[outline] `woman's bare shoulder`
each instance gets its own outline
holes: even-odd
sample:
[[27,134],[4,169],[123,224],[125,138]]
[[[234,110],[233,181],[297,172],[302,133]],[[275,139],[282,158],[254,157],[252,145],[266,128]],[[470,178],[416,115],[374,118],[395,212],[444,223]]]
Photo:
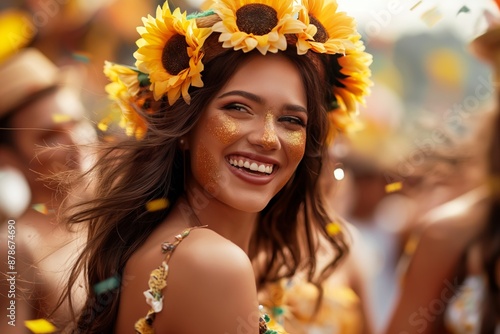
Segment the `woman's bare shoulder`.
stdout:
[[[258,307],[254,274],[250,260],[244,251],[235,244],[209,229],[201,228],[193,230],[178,245],[171,256],[168,266],[167,286],[163,290],[164,301],[163,310],[157,314],[154,324],[157,333],[165,332],[188,333],[202,332],[207,333],[215,333],[236,332],[239,325],[257,331],[258,326]],[[146,315],[149,307],[146,303],[143,293],[148,287],[149,274],[162,263],[163,257],[158,255],[160,248],[144,251],[141,259],[136,259],[128,264],[124,277],[134,277],[134,283],[124,289],[120,306],[127,308],[127,312],[120,311],[119,321],[129,322],[131,318],[136,320]],[[140,309],[140,313],[128,309],[129,302],[136,309]],[[127,327],[134,326],[130,323]]]
[[165,296],[172,303],[167,304],[165,315],[158,317],[158,325],[174,323],[176,333],[232,333],[237,332],[242,325],[251,332],[257,332],[259,315],[254,273],[250,260],[244,251],[233,243],[210,230],[201,229],[193,231],[191,236],[180,245],[178,250],[179,254],[173,257],[171,262],[170,287]]

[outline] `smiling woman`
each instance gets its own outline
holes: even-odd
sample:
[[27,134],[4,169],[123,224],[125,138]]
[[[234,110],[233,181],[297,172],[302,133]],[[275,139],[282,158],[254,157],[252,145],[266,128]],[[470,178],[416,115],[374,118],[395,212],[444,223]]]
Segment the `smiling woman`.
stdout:
[[[347,249],[343,234],[328,235],[326,227],[333,217],[328,217],[319,194],[318,179],[329,140],[368,91],[371,57],[366,53],[351,18],[337,11],[334,0],[295,2],[291,0],[232,1],[216,0],[208,11],[189,17],[177,9],[172,12],[167,3],[157,9],[156,17],[144,18],[134,67],[106,63],[105,72],[112,81],[106,89],[121,108],[118,117],[130,138],[104,144],[100,158],[90,173],[96,181],[94,199],[73,208],[68,222],[89,224],[90,231],[87,245],[73,272],[74,279],[82,269],[87,273],[88,295],[85,309],[70,326],[77,333],[124,333],[134,328],[139,333],[265,333],[282,327],[260,312],[256,288],[296,274],[300,270],[318,287]],[[121,284],[104,292],[91,289],[108,278],[121,278]],[[317,269],[319,244],[325,245],[329,266]],[[327,8],[337,23],[335,27],[313,16]],[[111,115],[99,124],[104,131],[116,116]]]

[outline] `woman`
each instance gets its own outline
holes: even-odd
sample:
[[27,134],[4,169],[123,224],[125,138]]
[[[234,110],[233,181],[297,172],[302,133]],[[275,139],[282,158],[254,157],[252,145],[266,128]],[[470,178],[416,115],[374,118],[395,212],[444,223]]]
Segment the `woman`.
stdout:
[[[485,226],[480,236],[467,248],[465,256],[466,266],[465,279],[457,293],[451,301],[446,311],[446,324],[450,333],[464,333],[464,328],[468,329],[469,333],[500,333],[500,229],[498,223],[500,219],[500,115],[498,111],[499,103],[499,92],[497,87],[495,92],[496,108],[495,118],[491,122],[493,131],[489,144],[488,159],[489,181],[489,197],[487,214],[484,222]],[[487,31],[472,42],[472,49],[479,58],[484,60],[492,66],[494,77],[498,79],[500,71],[499,53],[500,39],[500,27],[496,21]]]
[[[69,219],[72,223],[88,222],[90,231],[87,245],[73,271],[73,278],[82,270],[86,270],[89,292],[85,308],[78,318],[76,331],[86,333],[136,332],[207,333],[264,332],[274,323],[259,312],[256,287],[293,275],[301,269],[309,281],[319,286],[347,249],[342,233],[327,233],[326,227],[331,221],[319,196],[318,179],[329,135],[341,128],[329,123],[354,111],[368,89],[370,56],[365,53],[352,18],[336,11],[336,1],[309,1],[299,6],[292,1],[216,1],[208,11],[188,18],[177,9],[172,12],[166,3],[137,30],[141,35],[135,55],[137,69],[108,63],[104,70],[113,82],[106,88],[123,109],[121,124],[134,139],[113,142],[89,173],[96,182],[95,199],[79,206]],[[325,239],[329,265],[318,270],[316,252]],[[114,115],[99,124],[104,131]]]
[[489,196],[487,184],[488,167],[487,162],[488,142],[491,134],[492,114],[489,110],[481,110],[467,120],[467,129],[459,138],[447,137],[448,143],[428,153],[427,161],[420,167],[424,173],[419,181],[418,174],[411,176],[418,181],[405,188],[405,192],[413,203],[409,210],[413,219],[411,223],[403,254],[399,260],[397,269],[400,280],[395,304],[385,333],[446,333],[445,310],[464,278],[464,271],[467,265],[463,255],[470,244],[481,234],[484,227],[489,205]]

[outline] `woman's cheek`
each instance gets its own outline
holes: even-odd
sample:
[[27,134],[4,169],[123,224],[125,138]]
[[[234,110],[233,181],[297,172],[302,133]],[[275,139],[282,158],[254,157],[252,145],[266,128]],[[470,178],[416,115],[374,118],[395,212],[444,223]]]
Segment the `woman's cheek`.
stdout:
[[223,144],[228,144],[234,141],[238,137],[239,133],[239,127],[236,121],[232,119],[227,115],[223,113],[219,113],[213,116],[208,119],[208,123],[207,125],[209,130],[212,135]]
[[300,130],[296,131],[289,131],[284,135],[283,139],[289,159],[291,164],[296,164],[297,166],[304,156],[306,143],[306,134],[305,130]]
[[218,187],[218,183],[221,178],[220,175],[219,166],[216,159],[210,152],[206,146],[202,143],[200,143],[199,147],[195,154],[193,166],[193,172],[199,183],[202,188],[214,196],[216,194]]

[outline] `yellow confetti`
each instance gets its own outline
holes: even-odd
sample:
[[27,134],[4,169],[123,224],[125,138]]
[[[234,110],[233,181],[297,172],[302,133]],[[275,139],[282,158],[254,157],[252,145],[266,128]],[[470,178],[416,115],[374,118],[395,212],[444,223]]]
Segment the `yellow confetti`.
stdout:
[[439,7],[433,7],[422,14],[420,18],[428,27],[432,27],[440,21],[443,17],[442,13],[441,12],[438,8]]
[[99,130],[100,130],[104,132],[106,132],[108,129],[108,124],[103,122],[99,122],[97,126]]
[[333,236],[338,235],[342,230],[341,225],[336,222],[332,222],[326,225],[326,230],[328,234],[328,235]]
[[421,0],[419,1],[410,8],[410,11],[412,11],[418,7],[422,2]]
[[34,204],[32,207],[34,210],[45,215],[47,215],[49,212],[49,210],[45,204],[41,203],[37,204]]
[[70,115],[62,114],[52,114],[52,119],[54,123],[65,123],[70,121],[73,119]]
[[395,182],[386,185],[385,188],[386,193],[390,193],[398,191],[402,189],[402,182]]
[[52,333],[56,331],[57,329],[54,325],[45,319],[37,319],[35,320],[28,320],[24,322],[26,327],[32,332],[37,334]]
[[152,212],[161,210],[166,209],[169,205],[169,203],[168,199],[164,198],[159,198],[161,199],[156,199],[148,202],[146,203],[146,207],[147,211]]

